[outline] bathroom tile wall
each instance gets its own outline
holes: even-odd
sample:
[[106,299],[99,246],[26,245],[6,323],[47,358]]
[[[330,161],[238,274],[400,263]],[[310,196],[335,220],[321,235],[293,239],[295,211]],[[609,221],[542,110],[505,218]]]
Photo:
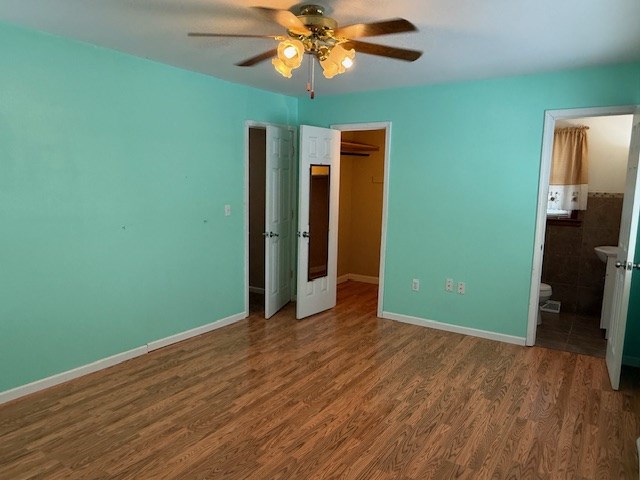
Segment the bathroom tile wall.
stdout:
[[542,281],[552,286],[553,292],[552,299],[562,302],[561,311],[599,317],[600,315],[603,294],[605,271],[605,264],[598,259],[594,251],[594,246],[605,245],[618,245],[618,240],[623,198],[623,194],[597,193],[589,193],[587,210],[579,212],[577,224],[566,224],[551,220],[547,221],[542,277]]

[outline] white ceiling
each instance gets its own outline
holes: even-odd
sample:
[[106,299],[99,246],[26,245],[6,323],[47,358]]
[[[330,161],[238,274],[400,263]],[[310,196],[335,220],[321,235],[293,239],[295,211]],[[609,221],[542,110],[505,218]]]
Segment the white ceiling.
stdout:
[[[411,20],[420,32],[368,38],[362,40],[425,51],[422,58],[412,63],[359,54],[352,70],[329,81],[317,74],[316,90],[319,95],[514,75],[640,60],[640,0],[367,0],[321,0],[328,13],[342,25],[400,17]],[[299,5],[286,0],[0,0],[0,20],[76,39],[235,82],[290,95],[305,94],[306,72],[304,68],[295,71],[292,79],[285,79],[275,72],[269,60],[253,68],[237,67],[233,64],[274,47],[276,41],[265,39],[207,39],[186,37],[189,31],[229,33],[282,34],[282,28],[270,22],[247,7],[257,5],[286,9]]]

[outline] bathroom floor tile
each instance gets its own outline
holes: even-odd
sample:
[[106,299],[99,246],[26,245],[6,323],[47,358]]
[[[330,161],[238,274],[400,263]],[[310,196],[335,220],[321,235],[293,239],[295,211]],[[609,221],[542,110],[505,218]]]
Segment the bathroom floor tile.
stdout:
[[548,348],[572,352],[591,356],[604,357],[606,353],[606,341],[603,330],[599,328],[600,318],[568,313],[557,314],[542,312],[543,324],[538,326],[536,334],[536,345]]
[[576,353],[605,358],[606,350],[606,339],[588,339],[573,337],[570,336],[565,346],[566,350]]
[[572,320],[565,315],[561,315],[553,313],[542,312],[542,324],[538,328],[538,333],[549,331],[565,332],[567,333],[571,330],[572,326]]
[[567,349],[567,344],[565,340],[551,338],[546,340],[545,338],[539,339],[537,337],[535,346],[538,346],[554,350],[571,351]]

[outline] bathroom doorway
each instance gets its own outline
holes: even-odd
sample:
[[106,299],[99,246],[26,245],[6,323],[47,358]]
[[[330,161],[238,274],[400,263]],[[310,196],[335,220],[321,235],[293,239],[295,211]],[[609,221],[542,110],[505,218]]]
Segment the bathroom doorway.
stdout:
[[551,300],[541,307],[541,320],[536,333],[536,345],[599,357],[605,357],[612,298],[613,276],[607,270],[607,261],[616,256],[625,186],[633,115],[613,115],[557,120],[555,126],[556,139],[563,135],[581,134],[588,152],[584,160],[588,171],[588,182],[585,205],[575,210],[565,211],[556,207],[561,206],[562,186],[550,185],[542,269],[542,283],[551,286]]
[[[547,111],[545,116],[538,196],[538,211],[536,217],[536,228],[533,257],[526,345],[535,345],[541,287],[543,260],[545,245],[548,206],[553,200],[550,196],[549,182],[551,171],[553,144],[556,139],[554,134],[557,121],[591,117],[601,117],[633,114],[630,144],[619,236],[617,245],[619,250],[613,271],[615,279],[610,319],[610,333],[606,342],[606,362],[612,387],[616,390],[619,386],[629,302],[632,268],[635,264],[634,256],[638,230],[638,213],[640,209],[640,180],[638,176],[638,162],[640,155],[640,106],[633,105],[620,107],[610,107]],[[580,182],[573,181],[563,185],[571,185],[568,198],[571,202],[574,197],[582,203],[584,188],[576,189],[573,185]]]

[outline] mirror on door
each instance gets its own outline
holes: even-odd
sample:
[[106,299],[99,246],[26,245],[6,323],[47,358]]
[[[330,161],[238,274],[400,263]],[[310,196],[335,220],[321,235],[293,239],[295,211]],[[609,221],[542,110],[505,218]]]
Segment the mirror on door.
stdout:
[[308,280],[311,281],[328,275],[328,267],[329,218],[330,198],[330,166],[326,165],[310,165],[310,190],[309,213],[309,244],[308,267]]

